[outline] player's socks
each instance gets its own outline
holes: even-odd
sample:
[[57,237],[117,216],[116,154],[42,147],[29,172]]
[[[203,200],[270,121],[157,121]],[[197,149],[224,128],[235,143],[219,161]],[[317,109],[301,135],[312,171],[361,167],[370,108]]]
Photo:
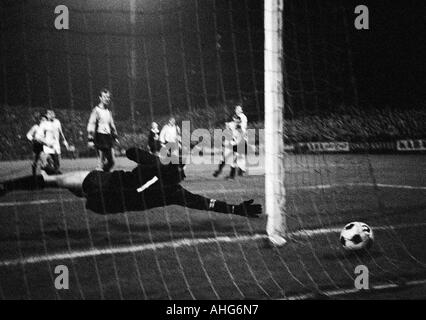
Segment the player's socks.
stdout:
[[225,165],[225,161],[222,161],[219,165],[218,169],[213,173],[213,174],[214,177],[218,177],[220,173],[221,173],[223,168]]
[[231,170],[229,176],[227,176],[227,179],[234,179],[235,177],[236,169],[235,167],[231,167]]

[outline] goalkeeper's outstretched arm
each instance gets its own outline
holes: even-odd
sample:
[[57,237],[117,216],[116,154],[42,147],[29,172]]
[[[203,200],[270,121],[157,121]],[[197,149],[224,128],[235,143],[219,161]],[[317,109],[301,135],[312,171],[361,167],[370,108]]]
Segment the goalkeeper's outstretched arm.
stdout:
[[205,197],[197,194],[192,193],[185,189],[180,186],[179,185],[177,189],[173,194],[169,195],[168,204],[173,204],[195,209],[202,210],[218,212],[228,214],[232,214],[254,218],[258,217],[262,212],[262,206],[259,204],[254,204],[254,200],[252,199],[244,201],[239,204],[229,204],[223,201]]
[[[166,191],[163,192],[164,197],[158,198],[159,192],[155,190],[151,192],[149,186],[145,192],[144,199],[141,197],[133,197],[134,191],[129,196],[130,199],[136,199],[134,206],[140,210],[145,210],[160,206],[177,205],[195,209],[218,212],[228,214],[233,214],[252,218],[257,217],[262,213],[262,206],[259,204],[254,204],[252,200],[248,200],[238,204],[229,204],[223,201],[204,197],[200,195],[191,193],[178,184],[173,186],[168,186]],[[77,171],[59,175],[49,176],[45,174],[36,176],[28,176],[10,180],[0,183],[0,195],[3,195],[10,191],[23,190],[32,190],[48,188],[59,188],[68,189],[76,195],[85,197],[90,202],[92,195],[83,189],[83,183],[90,173],[89,171]],[[105,214],[113,212],[102,206],[103,212],[93,209],[96,212]],[[113,173],[94,171],[99,175],[109,175]],[[111,199],[113,204],[118,201]],[[113,211],[117,213],[123,211]],[[106,206],[110,203],[107,201]],[[92,180],[97,182],[97,179]],[[124,192],[129,192],[128,189]]]

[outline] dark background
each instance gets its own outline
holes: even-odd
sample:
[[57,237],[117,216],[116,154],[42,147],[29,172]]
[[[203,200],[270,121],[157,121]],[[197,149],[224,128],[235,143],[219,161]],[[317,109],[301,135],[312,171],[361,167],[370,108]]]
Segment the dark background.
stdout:
[[354,51],[354,60],[355,72],[363,104],[371,104],[379,107],[388,105],[405,108],[420,106],[424,107],[426,99],[426,58],[426,3],[422,1],[361,1],[369,6],[370,12],[370,31],[352,31],[351,35]]
[[[150,117],[200,108],[216,107],[242,101],[250,114],[262,117],[263,103],[263,1],[243,0],[137,0],[136,28],[132,30],[130,22],[129,1],[97,0],[82,1],[60,0],[16,0],[1,2],[1,57],[0,104],[13,106],[17,105],[88,110],[96,103],[98,90],[105,85],[113,90],[116,118],[129,118],[131,111],[130,105],[133,98],[136,117]],[[344,106],[354,106],[360,110],[372,108],[423,108],[425,104],[425,26],[426,8],[423,1],[386,1],[284,0],[284,54],[286,105],[290,115],[297,116],[338,110]],[[67,5],[70,10],[70,30],[56,30],[53,25],[55,17],[53,10],[59,4]],[[355,30],[353,23],[355,18],[354,9],[357,4],[367,5],[370,12],[370,30]],[[130,50],[133,40],[137,54],[136,73],[133,83],[130,74]]]

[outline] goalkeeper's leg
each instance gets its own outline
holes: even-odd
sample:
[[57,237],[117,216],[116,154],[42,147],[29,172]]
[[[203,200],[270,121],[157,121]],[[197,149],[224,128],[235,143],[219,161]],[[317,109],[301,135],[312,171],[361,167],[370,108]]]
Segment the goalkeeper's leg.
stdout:
[[43,173],[43,170],[41,175],[32,176],[27,176],[19,178],[9,180],[5,181],[0,184],[0,194],[4,194],[10,191],[25,190],[38,190],[51,187],[52,188],[62,188],[67,189],[73,192],[78,195],[82,195],[82,186],[83,182],[86,177],[90,172],[88,171],[80,171],[74,172],[58,175],[51,176]]

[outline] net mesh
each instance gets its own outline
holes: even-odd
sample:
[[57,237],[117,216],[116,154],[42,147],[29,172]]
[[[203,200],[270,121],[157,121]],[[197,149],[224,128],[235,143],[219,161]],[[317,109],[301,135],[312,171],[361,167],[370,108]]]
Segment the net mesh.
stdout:
[[[422,244],[425,224],[424,179],[417,172],[425,170],[421,155],[373,155],[374,145],[382,147],[398,138],[422,138],[424,113],[417,110],[409,111],[365,108],[355,75],[352,16],[353,8],[336,1],[285,0],[283,19],[284,118],[286,213],[288,244],[281,248],[271,248],[266,240],[266,218],[252,219],[174,206],[113,215],[98,215],[86,209],[85,202],[65,190],[18,191],[7,194],[0,202],[0,298],[99,299],[268,299],[347,295],[354,293],[355,267],[364,264],[370,271],[370,287],[385,288],[424,283],[426,264]],[[132,170],[134,163],[119,155],[130,146],[146,146],[150,122],[155,121],[163,125],[172,114],[179,122],[190,120],[192,128],[222,128],[237,104],[242,104],[251,129],[263,129],[263,52],[264,48],[263,5],[261,1],[235,0],[162,0],[94,1],[79,2],[64,0],[20,1],[1,2],[1,70],[0,99],[3,103],[1,118],[1,181],[29,173],[29,160],[30,149],[24,135],[38,112],[54,109],[68,139],[77,149],[74,153],[63,153],[62,166],[64,172],[93,169],[96,165],[93,152],[87,150],[86,127],[90,111],[98,102],[99,89],[107,86],[113,94],[112,108],[119,135],[116,169]],[[248,167],[248,175],[232,180],[211,177],[218,164],[188,165],[184,187],[193,192],[234,204],[252,198],[263,205],[264,195],[262,139],[256,138],[256,146],[260,163]],[[342,249],[338,232],[350,221],[363,221],[374,229],[376,240],[371,250],[361,253],[351,253]],[[70,15],[70,30],[55,30],[54,10],[57,5],[67,5]],[[54,285],[59,264],[69,268],[69,290],[57,290]]]

